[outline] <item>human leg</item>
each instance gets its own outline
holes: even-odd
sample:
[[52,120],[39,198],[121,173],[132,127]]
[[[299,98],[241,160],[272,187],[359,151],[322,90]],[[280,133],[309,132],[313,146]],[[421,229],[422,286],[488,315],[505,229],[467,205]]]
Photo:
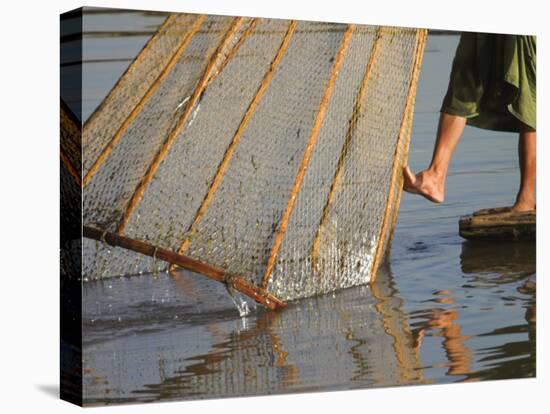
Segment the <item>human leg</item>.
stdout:
[[520,182],[520,186],[515,203],[512,207],[512,211],[520,212],[523,211],[529,211],[535,209],[535,204],[536,160],[536,131],[523,124],[519,135],[518,150],[520,170],[521,177]]
[[436,203],[440,203],[444,201],[445,193],[445,185],[448,168],[457,144],[463,132],[466,122],[466,118],[442,112],[440,116],[436,141],[431,162],[428,168],[415,175],[407,165],[404,171],[404,190],[411,193],[419,194],[431,201]]

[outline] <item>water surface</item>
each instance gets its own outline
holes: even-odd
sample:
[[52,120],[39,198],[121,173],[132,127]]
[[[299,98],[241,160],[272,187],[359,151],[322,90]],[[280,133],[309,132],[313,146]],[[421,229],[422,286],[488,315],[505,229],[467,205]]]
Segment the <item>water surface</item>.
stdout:
[[[449,174],[447,199],[443,205],[433,205],[419,197],[404,194],[389,262],[382,268],[374,285],[352,288],[321,297],[297,301],[279,313],[256,309],[241,319],[223,286],[185,271],[176,280],[164,274],[112,279],[84,284],[84,398],[86,404],[99,404],[348,389],[397,385],[445,383],[535,376],[535,243],[487,242],[466,242],[458,236],[458,218],[477,209],[511,204],[519,182],[516,150],[517,138],[514,134],[490,132],[468,127],[458,148]],[[96,12],[86,16],[85,55],[82,113],[85,121],[165,17],[159,13],[136,13]],[[451,62],[459,37],[451,35],[429,36],[418,89],[409,161],[414,171],[423,168],[430,160],[441,100],[446,88]],[[61,70],[72,71],[70,61]]]

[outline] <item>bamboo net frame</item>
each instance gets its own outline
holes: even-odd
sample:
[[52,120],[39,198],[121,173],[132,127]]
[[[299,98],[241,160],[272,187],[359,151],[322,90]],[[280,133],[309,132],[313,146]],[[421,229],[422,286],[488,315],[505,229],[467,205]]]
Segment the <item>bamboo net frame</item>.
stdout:
[[272,79],[275,71],[288,47],[291,38],[296,28],[296,21],[290,21],[287,31],[282,41],[278,51],[271,65],[248,108],[231,142],[226,151],[210,187],[188,231],[188,235],[179,248],[179,253],[182,254],[189,248],[190,240],[196,232],[198,223],[201,221],[209,206],[214,194],[218,187],[237,146],[250,119],[257,107]]
[[84,237],[104,242],[112,246],[119,246],[129,250],[177,265],[189,270],[196,272],[216,281],[228,284],[235,289],[254,299],[257,302],[273,310],[285,307],[285,303],[280,300],[268,292],[262,289],[252,285],[240,277],[232,275],[222,269],[220,269],[168,250],[122,236],[116,233],[103,232],[92,227],[84,226],[83,233]]
[[146,189],[156,172],[160,164],[170,149],[180,130],[185,124],[199,100],[211,79],[216,73],[217,66],[232,56],[232,53],[225,57],[224,52],[230,43],[243,22],[243,18],[236,17],[216,50],[210,60],[203,74],[201,79],[197,85],[185,110],[176,125],[159,151],[153,162],[149,167],[144,177],[135,191],[131,198],[127,208],[123,215],[120,223],[117,229],[117,234],[122,234],[133,212],[137,205],[141,200]]
[[[381,240],[377,247],[375,259],[373,266],[372,281],[375,278],[383,256],[387,252],[393,236],[393,230],[396,223],[402,190],[403,180],[403,175],[399,173],[403,170],[403,166],[395,162],[392,171],[385,211],[381,226],[379,239]],[[414,103],[421,64],[427,37],[425,32],[418,31],[416,42],[417,46],[416,48],[407,98],[400,129],[394,157],[397,158],[400,147],[404,147],[403,152],[408,155],[411,129],[413,120]]]
[[316,143],[330,97],[332,93],[337,76],[350,43],[352,33],[355,29],[355,25],[348,25],[342,40],[341,46],[336,55],[329,79],[315,118],[314,124],[297,174],[285,209],[280,221],[279,227],[267,264],[265,272],[262,278],[262,286],[265,290],[269,281],[274,264],[282,242],[282,239],[286,231],[291,214],[299,191],[304,178],[305,172],[312,155],[313,149]]
[[331,184],[329,194],[327,198],[316,234],[312,244],[311,253],[311,258],[315,261],[317,256],[321,235],[320,231],[325,225],[328,218],[328,213],[335,196],[337,188],[341,182],[344,164],[347,154],[350,149],[350,142],[354,135],[354,131],[357,125],[357,120],[359,113],[361,103],[363,100],[368,83],[372,73],[373,65],[376,59],[378,53],[380,42],[380,37],[384,27],[377,29],[376,37],[374,41],[365,73],[358,94],[354,107],[352,118],[350,121],[345,140],[342,148]]
[[[425,30],[349,25],[334,25],[292,21],[176,14],[169,16],[83,127],[83,173],[85,238],[99,242],[95,248],[98,253],[105,243],[117,248],[101,252],[106,267],[121,262],[136,270],[146,268],[152,261],[134,261],[129,250],[168,263],[171,271],[181,267],[225,283],[271,309],[283,307],[285,303],[278,295],[291,299],[297,295],[285,291],[282,281],[285,267],[295,261],[286,253],[293,237],[287,230],[304,210],[304,197],[312,187],[311,173],[319,170],[319,156],[332,156],[331,181],[321,183],[327,190],[318,196],[322,202],[317,219],[312,216],[316,227],[307,251],[306,263],[312,262],[315,267],[338,253],[326,253],[336,215],[340,221],[341,204],[354,184],[349,176],[357,150],[354,146],[364,136],[366,119],[377,122],[376,105],[369,91],[378,88],[392,76],[399,82],[406,82],[406,90],[390,96],[395,102],[395,115],[401,118],[399,130],[394,136],[388,133],[383,142],[392,152],[389,176],[380,176],[385,203],[381,212],[373,212],[372,237],[375,242],[373,257],[365,262],[365,271],[352,284],[373,280],[390,243],[399,205],[402,179],[400,172],[406,161],[416,87],[426,36]],[[267,131],[279,117],[290,117],[280,128],[296,123],[298,139],[302,129],[308,130],[307,139],[286,140],[294,149],[285,156],[279,148],[274,156],[283,156],[289,167],[279,164],[286,175],[283,182],[274,169],[274,182],[266,186],[286,196],[274,199],[277,207],[264,223],[256,219],[256,227],[265,241],[249,241],[245,233],[242,243],[250,243],[249,259],[238,260],[243,253],[235,237],[230,247],[223,233],[235,231],[218,223],[232,218],[219,216],[225,207],[223,197],[230,193],[236,179],[245,188],[268,179],[269,156],[260,156],[260,168],[253,153],[248,153],[263,122]],[[161,98],[172,93],[166,85],[179,81],[177,75],[193,65],[199,69],[188,95],[176,108],[176,119],[166,124],[167,134],[147,143],[156,154],[133,161],[144,172],[132,171],[125,190],[111,189],[106,183],[126,173],[119,165],[127,155],[122,148],[131,148],[138,127],[153,123],[151,113]],[[201,134],[190,125],[198,123],[209,129],[213,122],[220,122],[219,129],[236,120],[231,139],[219,144],[217,160],[205,177],[204,195],[178,197],[186,186],[184,176],[190,173],[177,164],[176,154],[186,149],[185,139],[192,141]],[[177,230],[163,221],[153,233],[141,233],[139,225],[161,196],[181,209],[170,208],[185,219],[174,219]],[[303,107],[269,109],[281,91],[281,85],[302,85],[292,78],[293,71],[306,82],[312,79]],[[232,99],[235,107],[249,99],[238,118],[228,118],[227,122],[200,107],[215,107],[214,98],[218,92],[220,99]],[[345,127],[339,152],[327,151],[327,129],[340,124]],[[347,83],[358,81],[352,108],[336,109]],[[257,80],[250,79],[250,87],[238,89],[235,79],[251,65],[257,65]],[[293,61],[301,54],[306,58],[302,47],[312,40],[319,43],[319,53],[310,55],[309,66]],[[261,172],[248,183],[235,174],[236,165]],[[255,232],[245,211],[238,210],[239,199],[227,209],[243,214],[242,231]],[[344,240],[351,261],[356,251],[367,248]],[[128,102],[115,120],[107,116],[120,102]],[[242,206],[256,207],[249,193],[243,193]],[[167,182],[176,193],[163,194],[162,183],[168,178],[176,183]],[[98,267],[91,254],[84,255],[88,268]],[[319,294],[333,289],[338,281],[316,290]],[[361,48],[368,52],[364,65],[358,58]],[[144,75],[155,59],[159,62],[152,74]],[[308,287],[320,275],[307,276]],[[177,172],[170,173],[176,167],[183,176],[179,182]],[[266,147],[273,146],[273,140],[267,137]],[[168,113],[161,108],[155,118]],[[333,257],[331,263],[337,267],[339,258]],[[219,242],[210,246],[210,235]],[[128,93],[142,83],[135,95]],[[249,166],[243,165],[243,157],[248,157]]]

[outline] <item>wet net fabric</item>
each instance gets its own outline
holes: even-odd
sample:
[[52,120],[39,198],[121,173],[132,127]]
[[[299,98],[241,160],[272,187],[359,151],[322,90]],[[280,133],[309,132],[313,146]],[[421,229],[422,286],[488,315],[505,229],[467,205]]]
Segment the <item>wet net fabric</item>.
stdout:
[[[235,275],[285,301],[368,282],[389,245],[399,202],[401,171],[407,156],[414,91],[425,35],[424,30],[281,20],[176,14],[169,17],[138,56],[86,124],[83,133],[83,224],[164,248]],[[84,239],[83,274],[86,280],[167,270],[168,264],[100,241]]]

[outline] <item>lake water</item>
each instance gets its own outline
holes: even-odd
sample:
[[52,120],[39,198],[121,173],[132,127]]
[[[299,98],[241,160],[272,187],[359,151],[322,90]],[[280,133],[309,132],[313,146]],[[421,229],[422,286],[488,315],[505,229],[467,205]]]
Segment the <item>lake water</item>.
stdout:
[[[381,270],[374,285],[356,287],[325,296],[297,301],[279,313],[258,309],[241,318],[223,286],[187,272],[175,279],[163,274],[111,279],[84,284],[83,333],[84,400],[87,405],[347,389],[414,384],[432,384],[535,376],[536,354],[535,328],[536,288],[535,243],[467,242],[458,236],[458,218],[480,208],[511,205],[519,182],[516,151],[518,138],[513,134],[490,132],[467,127],[449,172],[447,199],[443,205],[433,205],[419,197],[403,194],[390,260]],[[88,117],[164,18],[161,14],[110,12],[88,14],[86,18],[83,119]],[[410,164],[414,171],[425,167],[431,158],[440,102],[444,94],[458,35],[431,35],[428,41],[418,89],[410,151]],[[74,68],[69,64],[62,67],[67,75]]]

